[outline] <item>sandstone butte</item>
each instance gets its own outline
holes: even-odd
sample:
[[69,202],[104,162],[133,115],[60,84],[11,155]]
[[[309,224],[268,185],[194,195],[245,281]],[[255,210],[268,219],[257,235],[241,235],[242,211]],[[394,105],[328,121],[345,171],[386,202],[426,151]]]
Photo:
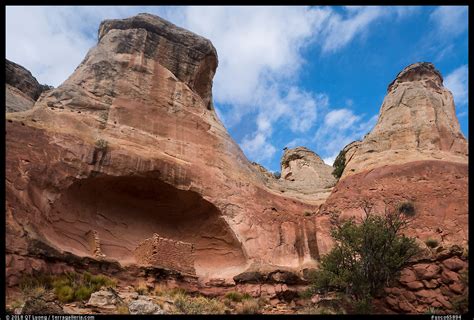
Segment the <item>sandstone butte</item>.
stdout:
[[[442,76],[431,63],[416,63],[405,68],[389,86],[375,128],[362,139],[345,147],[345,168],[339,182],[332,175],[332,167],[325,165],[319,156],[304,147],[285,150],[281,163],[281,177],[277,179],[258,164],[249,162],[216,115],[212,100],[212,81],[218,65],[217,52],[210,41],[150,14],[141,14],[127,19],[102,21],[99,28],[97,45],[90,50],[71,76],[57,88],[41,88],[25,69],[7,61],[7,68],[15,67],[10,78],[27,85],[6,84],[7,88],[24,100],[7,100],[7,112],[6,119],[6,229],[7,286],[16,287],[22,274],[38,271],[58,272],[72,269],[93,268],[130,279],[138,275],[141,267],[163,268],[194,278],[202,287],[209,284],[258,281],[260,273],[294,274],[301,280],[308,269],[317,268],[320,256],[328,252],[333,244],[330,234],[332,224],[362,213],[361,204],[368,199],[381,209],[388,204],[411,201],[417,213],[408,233],[423,242],[429,238],[437,239],[444,247],[467,246],[468,191],[467,142],[460,130],[452,95],[443,85]],[[435,302],[416,302],[405,301],[401,310],[389,297],[385,304],[389,310],[399,312],[420,312]],[[418,279],[406,280],[411,286],[394,289],[408,291]],[[434,285],[434,298],[445,296]]]

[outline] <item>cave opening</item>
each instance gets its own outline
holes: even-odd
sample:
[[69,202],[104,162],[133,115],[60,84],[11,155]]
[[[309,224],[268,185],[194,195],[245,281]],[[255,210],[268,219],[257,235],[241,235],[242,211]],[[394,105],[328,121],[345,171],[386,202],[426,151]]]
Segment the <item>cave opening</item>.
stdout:
[[51,223],[51,229],[47,233],[48,240],[61,249],[82,256],[99,256],[116,260],[124,265],[137,263],[134,253],[139,244],[157,234],[161,237],[174,241],[192,244],[194,251],[194,268],[198,276],[221,273],[227,270],[239,268],[247,262],[240,243],[215,206],[196,192],[182,190],[156,179],[141,177],[117,177],[105,176],[76,181],[55,201],[48,215],[48,219]]

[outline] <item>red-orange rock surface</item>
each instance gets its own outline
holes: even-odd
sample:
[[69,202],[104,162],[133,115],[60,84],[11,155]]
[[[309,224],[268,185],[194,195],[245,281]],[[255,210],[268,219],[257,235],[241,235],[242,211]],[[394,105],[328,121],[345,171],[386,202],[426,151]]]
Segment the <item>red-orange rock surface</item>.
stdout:
[[[6,114],[6,213],[7,285],[17,285],[22,274],[35,271],[62,272],[73,268],[99,270],[128,279],[141,276],[139,264],[155,264],[160,275],[175,272],[158,269],[166,266],[189,271],[212,286],[207,290],[224,290],[230,283],[255,296],[264,294],[273,299],[293,300],[300,280],[293,272],[317,266],[317,259],[333,247],[330,231],[333,223],[363,214],[361,205],[368,199],[377,211],[383,211],[386,205],[409,201],[415,206],[415,217],[407,233],[421,240],[436,239],[443,248],[467,243],[468,190],[467,143],[459,129],[451,93],[442,86],[442,76],[429,63],[411,65],[401,72],[390,86],[376,126],[365,138],[346,147],[346,167],[335,187],[331,171],[315,154],[304,148],[289,149],[285,156],[281,179],[276,179],[262,168],[250,163],[216,116],[212,102],[212,80],[218,64],[217,53],[210,41],[147,13],[126,19],[105,21],[100,25],[98,45],[92,48],[72,75],[59,88],[43,93],[31,110]],[[396,288],[387,288],[388,295],[383,302],[391,312],[423,312],[429,307],[453,308],[449,298],[464,293],[459,274],[468,266],[458,249],[455,253],[441,251],[435,257],[415,262],[403,271]],[[172,261],[158,262],[163,256],[154,252],[158,246],[176,258]],[[152,238],[164,240],[137,253],[136,247]],[[177,247],[183,245],[195,256],[180,261]],[[188,275],[188,286],[195,286],[194,275]],[[149,250],[155,259],[143,257]]]
[[[100,26],[98,43],[88,54],[72,75],[59,87],[42,96],[32,110],[7,115],[6,130],[6,145],[7,255],[41,257],[57,250],[56,257],[70,252],[75,256],[119,261],[123,266],[136,263],[133,252],[139,243],[156,233],[166,238],[195,244],[195,272],[202,278],[232,277],[252,265],[272,265],[298,269],[305,265],[314,265],[318,255],[314,217],[304,217],[304,211],[314,211],[315,207],[285,196],[266,187],[240,149],[230,137],[213,110],[211,89],[213,76],[217,66],[217,53],[209,41],[152,15],[141,14],[130,19],[105,21]],[[12,276],[19,270],[13,264],[7,270],[7,276]],[[100,252],[106,257],[96,256]],[[100,251],[95,247],[100,243]]]
[[[417,63],[404,69],[389,86],[387,95],[382,106],[377,124],[371,132],[361,141],[354,142],[344,148],[346,165],[341,178],[317,215],[318,243],[321,255],[332,249],[332,240],[328,231],[331,225],[352,217],[362,218],[365,213],[362,207],[368,201],[376,212],[384,213],[385,208],[393,208],[402,203],[411,203],[414,207],[415,214],[405,234],[418,238],[421,246],[426,248],[425,240],[432,239],[445,248],[456,244],[466,248],[468,237],[468,171],[467,142],[460,130],[451,93],[443,87],[441,74],[430,63]],[[450,277],[441,275],[439,266],[430,261],[414,268],[415,273],[403,273],[400,282],[412,290],[418,290],[425,287],[429,295],[439,298],[435,304],[429,296],[423,305],[415,308],[410,302],[389,296],[387,302],[391,309],[398,312],[424,312],[430,305],[434,307],[446,298],[437,286],[431,279],[441,276],[441,280]],[[466,263],[452,263],[450,259],[446,263],[459,268]]]

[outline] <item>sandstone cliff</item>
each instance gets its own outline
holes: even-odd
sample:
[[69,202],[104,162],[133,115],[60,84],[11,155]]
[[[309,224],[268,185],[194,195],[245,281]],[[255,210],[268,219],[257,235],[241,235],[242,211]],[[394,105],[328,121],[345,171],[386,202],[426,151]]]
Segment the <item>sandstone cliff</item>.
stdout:
[[35,102],[44,91],[51,89],[51,87],[44,85],[40,85],[30,72],[23,67],[5,58],[5,80],[6,102],[6,112],[13,112],[24,111],[32,108]]
[[466,163],[468,154],[466,139],[461,132],[458,120],[456,116],[454,102],[451,92],[443,86],[443,79],[439,71],[430,63],[423,62],[413,64],[402,70],[388,87],[386,96],[381,107],[377,124],[369,134],[359,143],[352,144],[346,148],[346,166],[342,178],[353,174],[385,165],[401,164],[419,160],[441,160],[460,163]]
[[[366,202],[373,206],[373,211],[382,213],[386,208],[393,209],[402,204],[413,207],[414,217],[405,233],[418,239],[420,246],[428,250],[426,242],[430,240],[439,244],[438,250],[451,247],[466,247],[468,238],[468,171],[467,142],[460,131],[452,95],[442,84],[442,75],[429,63],[416,63],[405,68],[388,87],[388,91],[381,108],[377,126],[361,141],[355,141],[344,148],[345,168],[339,181],[317,215],[319,253],[326,253],[333,245],[328,231],[333,225],[352,217],[361,218],[364,214],[363,207]],[[451,278],[443,274],[436,258],[428,258],[418,265],[419,275],[408,278],[401,277],[401,286],[386,290],[389,294],[384,301],[388,309],[397,312],[408,312],[413,313],[425,311],[429,308],[441,307],[451,311],[453,299],[464,290],[458,274],[447,271]],[[409,268],[404,272],[413,274],[413,270]],[[428,276],[423,273],[435,272]]]
[[14,283],[15,263],[27,257],[64,256],[86,257],[108,261],[117,261],[123,266],[135,264],[134,252],[139,244],[157,234],[172,241],[181,241],[195,245],[195,273],[202,278],[230,278],[250,266],[261,265],[299,269],[308,265],[315,265],[318,255],[314,217],[305,216],[305,212],[315,212],[316,207],[267,187],[218,119],[212,105],[212,81],[218,62],[216,51],[210,41],[152,15],[141,14],[128,19],[103,21],[99,29],[99,40],[75,71],[61,86],[44,94],[30,111],[7,115],[6,135],[7,153],[6,169],[7,245],[9,283]]

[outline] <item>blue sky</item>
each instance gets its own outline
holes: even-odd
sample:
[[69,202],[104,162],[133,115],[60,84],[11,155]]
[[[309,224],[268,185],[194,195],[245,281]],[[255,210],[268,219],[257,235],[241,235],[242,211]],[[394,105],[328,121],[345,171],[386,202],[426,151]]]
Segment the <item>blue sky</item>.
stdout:
[[14,6],[6,9],[6,58],[27,67],[41,83],[58,86],[71,74],[90,48],[96,44],[99,22],[105,19],[124,18],[143,12],[156,14],[178,25],[210,39],[218,51],[219,63],[213,86],[214,102],[219,116],[231,134],[251,161],[257,161],[272,171],[279,171],[279,163],[284,147],[306,146],[316,152],[329,164],[346,144],[363,137],[374,125],[388,85],[405,66],[420,61],[433,62],[444,77],[444,84],[453,92],[458,116],[464,136],[468,137],[468,7],[379,7],[375,6],[329,7],[119,7],[24,7]]

